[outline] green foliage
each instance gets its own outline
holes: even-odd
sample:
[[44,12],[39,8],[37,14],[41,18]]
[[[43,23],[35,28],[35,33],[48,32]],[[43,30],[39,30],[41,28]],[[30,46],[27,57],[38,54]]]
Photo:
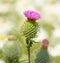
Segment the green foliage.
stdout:
[[15,0],[1,0],[0,2],[3,3],[8,3],[13,4],[17,1]]
[[0,48],[0,60],[2,57],[2,50]]
[[54,56],[54,63],[60,63],[60,56],[56,56],[55,58]]

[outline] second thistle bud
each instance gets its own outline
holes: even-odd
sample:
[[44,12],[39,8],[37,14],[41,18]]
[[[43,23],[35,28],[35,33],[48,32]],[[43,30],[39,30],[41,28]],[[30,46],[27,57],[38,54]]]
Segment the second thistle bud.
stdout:
[[17,59],[18,61],[21,54],[20,47],[20,46],[17,41],[13,38],[9,37],[11,38],[8,38],[8,40],[7,44],[4,45],[3,50],[3,55],[4,59],[8,61],[10,63],[15,63]]
[[36,56],[35,63],[51,63],[51,58],[48,52],[48,48],[49,42],[47,39],[44,39],[42,42],[42,46],[40,50],[38,52]]

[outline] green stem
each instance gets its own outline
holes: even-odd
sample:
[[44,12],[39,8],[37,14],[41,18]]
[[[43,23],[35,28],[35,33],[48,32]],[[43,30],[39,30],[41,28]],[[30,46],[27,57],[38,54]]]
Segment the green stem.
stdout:
[[28,63],[30,63],[30,47],[28,47]]
[[32,45],[32,41],[31,40],[27,38],[26,41],[28,52],[28,63],[32,63],[30,61],[30,48]]

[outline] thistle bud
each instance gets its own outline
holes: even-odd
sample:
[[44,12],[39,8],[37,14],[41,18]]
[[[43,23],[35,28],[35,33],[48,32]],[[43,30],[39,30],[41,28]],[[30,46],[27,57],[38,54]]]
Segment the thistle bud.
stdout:
[[23,31],[23,35],[24,33],[25,37],[30,38],[34,38],[35,37],[38,30],[38,23],[35,21],[38,20],[40,17],[39,13],[32,11],[25,11],[24,14],[27,18],[27,21],[25,22],[23,28],[24,26]]

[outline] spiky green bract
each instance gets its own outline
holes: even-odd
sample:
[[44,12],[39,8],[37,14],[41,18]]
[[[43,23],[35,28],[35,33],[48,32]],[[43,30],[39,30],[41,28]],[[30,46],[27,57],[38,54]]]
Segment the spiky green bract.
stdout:
[[14,41],[13,43],[13,41],[9,41],[8,43],[4,45],[3,50],[3,56],[6,61],[8,61],[8,63],[17,63],[21,54],[20,53],[20,47],[18,43],[19,42]]
[[25,37],[30,38],[34,38],[36,35],[38,28],[38,23],[34,21],[29,20],[25,22],[23,28],[24,26],[23,31],[23,33]]
[[37,54],[35,61],[35,63],[50,63],[50,57],[48,53],[47,49],[43,49],[43,47]]

